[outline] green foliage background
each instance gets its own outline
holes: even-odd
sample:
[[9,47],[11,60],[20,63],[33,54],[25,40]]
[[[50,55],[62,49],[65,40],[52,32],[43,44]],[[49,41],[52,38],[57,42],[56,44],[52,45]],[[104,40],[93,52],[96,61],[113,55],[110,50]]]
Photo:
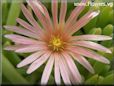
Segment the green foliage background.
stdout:
[[[38,84],[40,81],[43,69],[44,69],[45,64],[42,66],[37,70],[30,75],[26,74],[26,71],[27,67],[21,68],[20,69],[16,68],[16,66],[21,60],[27,56],[27,54],[19,54],[9,51],[7,51],[3,50],[2,53],[2,84]],[[95,74],[91,74],[83,67],[78,63],[76,61],[76,65],[77,65],[80,72],[81,73],[84,80],[83,84],[114,84],[114,61],[113,54],[109,54],[102,52],[98,52],[110,60],[111,64],[109,65],[104,64],[91,59],[88,59],[90,63],[91,63],[95,70]],[[114,20],[114,11],[113,7],[105,6],[107,7],[99,7],[100,12],[101,11],[99,16],[98,16],[92,20],[85,26],[79,31],[73,35],[86,34],[101,34],[111,36],[113,36]],[[16,22],[16,18],[19,17],[25,20],[26,22],[26,20],[23,15],[20,8],[20,4],[22,4],[22,2],[21,1],[17,3],[15,2],[14,4],[13,0],[10,0],[11,2],[8,0],[2,0],[4,1],[2,4],[2,26],[7,25],[18,25]],[[2,34],[2,43],[3,47],[7,45],[13,44],[12,43],[12,42],[4,37],[4,34],[13,33],[8,31],[6,31],[3,27]],[[98,42],[100,43],[106,47],[107,47],[112,50],[113,53],[113,41],[111,40],[109,41]],[[68,3],[68,7],[67,18],[74,7],[73,3]],[[53,72],[50,77],[48,85],[49,84],[54,84],[54,77]],[[51,15],[51,4],[47,2],[43,2],[48,9]],[[84,11],[81,13],[80,17],[84,15],[89,9],[93,9],[93,7],[86,7]],[[100,0],[96,0],[98,1]]]

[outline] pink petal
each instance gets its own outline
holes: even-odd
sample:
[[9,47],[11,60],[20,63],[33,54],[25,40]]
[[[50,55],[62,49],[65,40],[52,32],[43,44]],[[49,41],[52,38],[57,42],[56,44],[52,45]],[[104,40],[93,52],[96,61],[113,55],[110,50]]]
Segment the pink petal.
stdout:
[[78,54],[74,53],[71,54],[76,61],[77,61],[89,71],[89,72],[94,73],[95,73],[95,72],[90,63],[82,56]]
[[[76,84],[77,79],[76,81],[75,78],[69,68],[68,65],[63,56],[62,55],[62,59],[64,63],[64,66],[66,70],[65,70],[67,73],[70,80],[72,84]],[[66,83],[65,83],[66,85],[68,84]]]
[[25,66],[31,63],[37,59],[43,54],[44,54],[44,51],[39,51],[37,52],[36,52],[31,55],[27,57],[23,60],[16,66],[19,68]]
[[30,45],[30,46],[22,48],[16,50],[15,52],[22,53],[26,53],[33,52],[41,50],[46,50],[48,48],[44,45]]
[[49,77],[51,73],[53,66],[54,62],[54,58],[53,55],[51,55],[47,63],[43,72],[42,79],[41,80],[41,84],[45,84],[43,85],[47,84],[47,83],[49,79]]
[[23,44],[19,45],[20,44],[16,45],[10,45],[5,47],[4,49],[7,50],[15,50],[25,47],[29,46],[27,45],[21,45]]
[[77,84],[82,82],[82,79],[80,74],[74,62],[75,61],[73,61],[71,56],[67,54],[69,52],[65,53],[67,52],[63,52],[63,55],[68,65],[70,70],[74,77],[75,81],[76,83],[77,81]]
[[47,19],[49,23],[50,28],[49,29],[49,30],[53,28],[51,18],[50,19],[49,13],[46,7],[39,1],[38,2],[42,7],[44,11],[44,14]]
[[59,58],[58,54],[54,54],[55,63],[54,70],[55,81],[57,85],[60,85],[61,83],[60,71],[59,66]]
[[29,74],[36,70],[37,69],[43,64],[45,63],[50,56],[51,54],[51,52],[47,51],[45,51],[47,52],[38,59],[31,64],[27,71],[27,74]]
[[[79,6],[75,7],[75,8],[71,13],[68,19],[67,19],[65,27],[67,27],[65,29],[67,30],[69,28],[74,24],[78,17],[80,13],[84,10],[85,6],[81,5],[83,6]],[[82,0],[81,3],[85,3],[89,0]]]
[[78,41],[76,40],[85,40],[98,41],[109,40],[113,39],[109,36],[101,35],[82,35],[78,36],[74,36],[73,35],[72,40]]
[[16,21],[25,28],[29,30],[34,33],[38,32],[39,33],[37,29],[33,28],[30,24],[19,18],[17,18]]
[[85,56],[89,58],[90,58],[94,59],[103,63],[109,64],[110,63],[109,60],[102,56],[96,53],[95,52],[88,49],[75,46],[76,47],[71,48],[70,51],[71,51],[78,54]]
[[67,10],[67,0],[66,1],[62,0],[61,0],[61,4],[60,15],[59,22],[60,24],[65,22],[65,18]]
[[32,15],[27,8],[23,5],[20,7],[22,7],[22,11],[25,16],[28,20],[35,28],[36,29],[41,31],[41,27],[39,25],[33,17]]
[[43,12],[45,12],[43,8],[38,2],[37,0],[29,0],[27,1],[29,5],[30,5],[38,19],[39,19],[43,27],[48,31],[50,30],[49,26],[50,28],[50,24],[47,22],[49,22],[48,19],[42,14],[46,14]]
[[85,47],[97,50],[106,52],[107,53],[111,53],[111,51],[107,48],[106,48],[103,46],[94,42],[88,41],[77,41],[72,44],[75,45],[76,45]]
[[29,0],[27,1],[30,6],[32,6],[33,3],[37,8],[40,12],[41,10],[41,14],[42,12],[45,16],[45,12],[44,9],[41,5],[38,0],[34,0],[34,1]]
[[15,32],[19,34],[20,34],[30,37],[37,39],[38,39],[38,35],[31,32],[30,31],[20,27],[14,26],[4,26],[7,30]]
[[65,67],[67,67],[62,56],[61,58],[60,56],[59,61],[59,66],[61,75],[64,83],[67,84],[71,84],[70,78],[68,72],[67,68]]
[[69,34],[71,34],[71,35],[77,31],[84,26],[92,19],[97,16],[100,12],[101,11],[90,11],[87,13],[76,22],[69,30]]
[[58,1],[56,0],[52,0],[52,14],[54,25],[55,29],[56,27],[56,26],[58,23]]
[[6,35],[5,36],[5,37],[13,41],[14,42],[22,44],[37,44],[38,42],[38,41],[33,39],[22,36],[18,35],[10,34]]

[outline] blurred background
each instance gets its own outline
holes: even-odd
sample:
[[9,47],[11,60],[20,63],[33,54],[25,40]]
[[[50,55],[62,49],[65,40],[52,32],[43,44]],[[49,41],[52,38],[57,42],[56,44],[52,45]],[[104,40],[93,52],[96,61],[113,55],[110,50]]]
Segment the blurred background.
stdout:
[[[40,81],[43,69],[44,69],[45,64],[42,66],[37,70],[31,74],[30,75],[26,74],[26,71],[27,67],[21,68],[20,69],[16,68],[16,65],[23,59],[30,54],[18,54],[14,52],[10,51],[6,51],[2,49],[2,84],[38,84]],[[86,6],[86,7],[82,13],[80,14],[79,18],[85,14],[89,9],[98,9],[100,10],[100,14],[89,22],[89,23],[80,30],[73,35],[88,34],[99,34],[111,36],[113,37],[114,21],[114,7],[108,6],[102,6],[96,7]],[[95,74],[90,74],[86,69],[76,62],[75,62],[84,80],[83,84],[114,84],[114,61],[113,54],[109,54],[102,52],[97,52],[104,56],[110,60],[111,64],[107,65],[96,61],[91,59],[88,59],[89,61],[92,65],[95,71]],[[36,20],[38,21],[32,10],[27,4],[24,0],[18,0],[20,1],[14,0],[2,0],[1,6],[2,12],[2,26],[7,25],[15,25],[19,26],[16,22],[16,18],[21,18],[26,21],[27,21],[23,14],[22,15],[21,6],[22,3],[26,5],[26,6],[33,14]],[[3,47],[1,48],[4,48],[4,46],[13,44],[11,41],[5,38],[4,37],[5,34],[14,33],[6,30],[2,27],[2,37],[2,43]],[[66,18],[67,19],[72,10],[75,8],[74,3],[75,2],[79,2],[82,0],[67,0],[68,2],[68,8]],[[113,46],[114,42],[111,40],[107,41],[99,42],[99,43],[113,51]],[[48,10],[51,17],[51,4],[50,0],[42,0],[42,2],[46,7]],[[54,79],[54,75],[52,71],[48,84],[55,84]],[[108,3],[112,1],[113,0],[96,0],[97,3],[98,2],[104,2],[106,1]],[[59,10],[60,8],[60,2],[59,4]],[[94,1],[96,1],[95,0],[91,0]]]

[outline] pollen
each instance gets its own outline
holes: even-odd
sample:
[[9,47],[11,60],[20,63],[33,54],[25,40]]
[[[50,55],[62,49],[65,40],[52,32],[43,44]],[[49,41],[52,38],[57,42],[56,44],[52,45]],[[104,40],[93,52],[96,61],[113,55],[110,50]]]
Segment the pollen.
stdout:
[[58,51],[63,49],[64,47],[64,43],[61,39],[61,38],[57,36],[56,38],[55,36],[53,37],[52,38],[49,43],[49,45],[51,48],[52,49],[54,50],[52,51]]

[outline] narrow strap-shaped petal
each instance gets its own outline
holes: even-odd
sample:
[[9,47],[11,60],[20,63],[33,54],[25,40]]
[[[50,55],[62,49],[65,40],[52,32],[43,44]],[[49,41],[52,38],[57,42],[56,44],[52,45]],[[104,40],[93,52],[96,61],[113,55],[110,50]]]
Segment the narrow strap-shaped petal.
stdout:
[[94,73],[95,73],[94,69],[93,68],[89,62],[85,59],[86,58],[80,55],[75,53],[71,53],[71,54],[76,61],[78,62],[88,70],[89,72]]
[[40,39],[43,37],[44,37],[43,30],[39,29],[36,29],[32,26],[23,20],[19,18],[17,18],[16,21],[25,28],[34,33],[38,35],[37,37]]
[[59,58],[58,54],[54,54],[55,63],[54,68],[54,74],[55,78],[54,76],[56,84],[58,85],[62,84],[61,83],[60,71],[59,66]]
[[19,44],[17,45],[11,45],[7,46],[3,49],[8,50],[9,50],[13,51],[24,47],[27,47],[29,45]]
[[73,60],[72,61],[72,57],[68,54],[67,53],[69,52],[63,52],[63,54],[62,54],[64,57],[68,65],[70,70],[73,75],[75,80],[76,80],[75,83],[76,81],[75,85],[77,83],[78,84],[82,82],[82,79],[80,74]]
[[58,25],[58,0],[52,0],[52,14],[54,26],[56,29],[56,25]]
[[33,17],[32,15],[24,5],[21,5],[22,11],[25,16],[28,20],[35,28],[35,29],[39,29],[37,30],[41,29],[41,28],[34,18]]
[[49,13],[47,9],[41,2],[37,0],[40,5],[41,5],[44,10],[44,14],[47,19],[49,23],[50,29],[52,29],[53,28],[51,19]]
[[89,48],[101,51],[108,53],[112,53],[111,52],[108,48],[106,48],[103,46],[94,42],[88,41],[77,41],[72,44],[75,45],[76,45]]
[[72,34],[80,29],[84,26],[91,20],[99,14],[100,13],[99,9],[98,11],[92,11],[92,10],[88,12],[82,17],[69,29],[68,28],[68,33],[72,35]]
[[48,48],[44,45],[29,45],[29,46],[21,48],[16,50],[15,52],[22,53],[26,53],[33,52],[41,50],[46,50]]
[[100,55],[95,52],[88,49],[83,48],[75,46],[76,47],[71,48],[70,50],[75,53],[85,56],[89,58],[91,58],[95,60],[99,61],[103,63],[109,64],[110,63],[109,60],[104,57]]
[[52,54],[49,59],[47,63],[43,72],[43,74],[41,80],[41,84],[46,85],[49,79],[53,66],[54,62],[54,58],[53,54]]
[[82,35],[78,36],[74,36],[73,35],[72,40],[76,41],[81,40],[86,40],[97,41],[110,40],[112,39],[112,37],[103,35]]
[[39,39],[38,35],[33,33],[34,32],[32,32],[21,27],[15,26],[4,26],[6,29],[7,30],[15,32],[19,34],[23,35],[37,39]]
[[71,84],[70,78],[68,72],[67,68],[66,67],[63,57],[61,56],[59,60],[59,66],[61,75],[64,83],[68,85],[69,84]]
[[[69,67],[65,59],[62,55],[61,53],[63,64],[64,62],[64,66],[68,75],[69,78],[72,84],[76,84],[77,82],[76,78],[74,76],[69,68]],[[67,83],[64,84],[69,85]]]
[[40,50],[46,50],[48,48],[43,44],[38,44],[36,45],[32,44],[34,45],[26,44],[18,44],[14,45],[10,46],[12,45],[8,46],[7,46],[3,49],[8,50],[10,50],[20,53],[24,52],[22,53],[33,52]]
[[5,34],[5,37],[13,41],[14,42],[22,44],[37,44],[39,42],[37,40],[29,38],[23,36],[11,34],[7,34],[6,36]]
[[23,60],[16,66],[19,68],[25,66],[31,63],[37,59],[43,54],[46,52],[43,51],[40,51],[36,52],[27,57]]
[[42,6],[41,6],[37,0],[27,0],[28,4],[30,5],[38,19],[39,19],[42,25],[47,31],[52,31],[50,29],[52,28],[49,28],[50,26],[48,19],[44,16],[46,15],[44,10]]
[[19,18],[17,18],[16,21],[25,28],[36,34],[40,34],[40,32],[29,24],[23,20]]
[[40,66],[46,62],[49,57],[50,57],[51,53],[50,51],[45,51],[47,52],[38,59],[31,64],[27,71],[28,74],[32,73],[34,71],[40,67]]
[[65,18],[67,10],[67,0],[61,0],[61,5],[60,14],[59,23],[62,24],[65,22]]
[[[73,25],[76,20],[81,12],[84,10],[85,6],[83,5],[81,6],[79,6],[75,7],[75,8],[71,13],[66,22],[65,27],[66,30]],[[82,0],[81,3],[85,3],[89,0]]]

